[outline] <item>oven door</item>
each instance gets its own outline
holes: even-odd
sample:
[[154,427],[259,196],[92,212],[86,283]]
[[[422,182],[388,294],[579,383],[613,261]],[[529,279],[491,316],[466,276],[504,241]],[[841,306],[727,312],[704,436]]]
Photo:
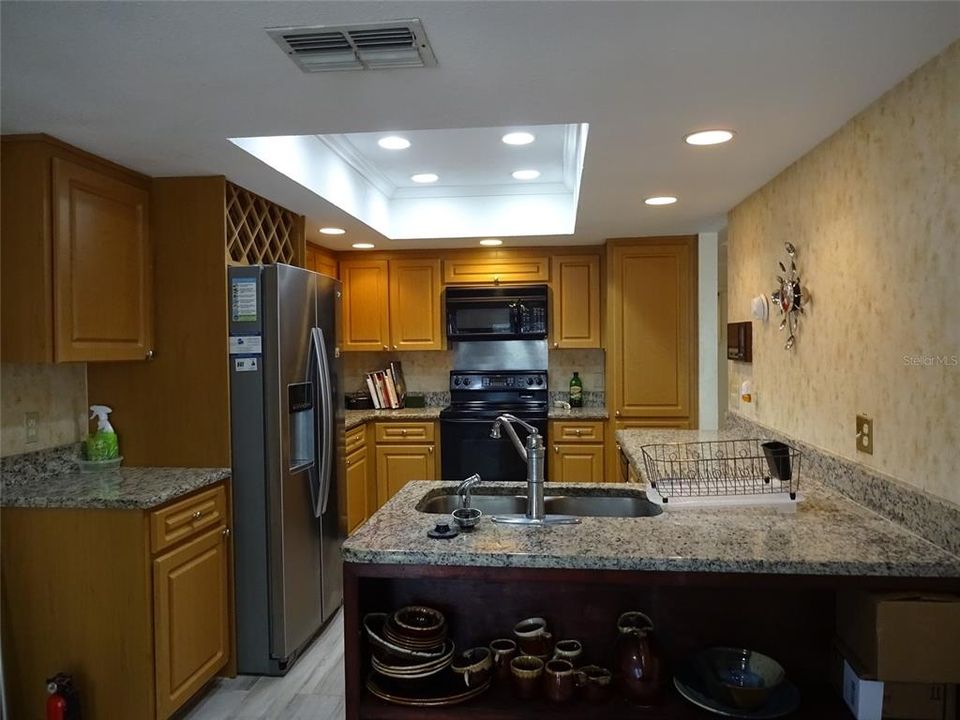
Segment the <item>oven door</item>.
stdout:
[[[477,472],[484,481],[526,481],[528,468],[504,430],[500,439],[494,439],[489,436],[494,419],[441,418],[440,422],[441,436],[441,479],[445,481],[460,481]],[[547,431],[547,419],[522,418],[537,428],[546,443]],[[522,441],[525,437],[526,430],[518,428]],[[545,477],[548,461],[545,453],[544,465]]]

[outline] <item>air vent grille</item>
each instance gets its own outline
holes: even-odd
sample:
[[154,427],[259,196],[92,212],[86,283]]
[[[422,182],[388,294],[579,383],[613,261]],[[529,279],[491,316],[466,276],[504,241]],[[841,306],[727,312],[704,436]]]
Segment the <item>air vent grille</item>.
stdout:
[[365,70],[435,66],[437,61],[419,19],[411,19],[379,23],[371,23],[337,26],[288,27],[267,29],[268,33],[303,72],[319,72],[339,70]]

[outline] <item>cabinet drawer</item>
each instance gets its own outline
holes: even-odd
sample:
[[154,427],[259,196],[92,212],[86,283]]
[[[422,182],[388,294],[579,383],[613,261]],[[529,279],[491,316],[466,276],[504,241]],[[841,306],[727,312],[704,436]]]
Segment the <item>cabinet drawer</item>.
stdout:
[[376,443],[416,442],[435,441],[435,424],[431,422],[382,422],[376,424],[375,435]]
[[603,442],[604,434],[604,423],[600,421],[553,421],[553,442]]
[[222,484],[198,493],[153,512],[150,517],[151,535],[151,551],[157,553],[173,545],[206,529],[226,522],[226,492]]
[[366,438],[366,424],[362,424],[346,432],[345,439],[345,452],[348,456],[352,453],[364,447]]

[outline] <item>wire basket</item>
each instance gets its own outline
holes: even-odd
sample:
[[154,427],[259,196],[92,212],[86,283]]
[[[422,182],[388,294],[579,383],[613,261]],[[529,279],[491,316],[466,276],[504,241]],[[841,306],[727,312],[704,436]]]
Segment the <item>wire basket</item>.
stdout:
[[801,453],[791,446],[757,439],[741,439],[667,444],[652,444],[641,447],[648,482],[660,495],[664,503],[671,497],[708,497],[758,495],[786,493],[795,501],[799,485]]

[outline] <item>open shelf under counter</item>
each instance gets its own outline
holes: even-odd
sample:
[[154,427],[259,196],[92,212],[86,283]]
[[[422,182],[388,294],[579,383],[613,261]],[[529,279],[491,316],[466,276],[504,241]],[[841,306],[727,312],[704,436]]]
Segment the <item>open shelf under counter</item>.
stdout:
[[[477,699],[458,705],[435,708],[408,707],[390,704],[365,692],[360,702],[359,711],[360,720],[473,720],[521,720],[705,720],[719,716],[699,708],[686,701],[671,686],[660,705],[643,707],[630,704],[616,697],[606,703],[593,705],[577,701],[566,704],[555,704],[544,700],[518,701],[510,692],[494,688]],[[850,720],[851,715],[838,694],[828,684],[801,687],[801,704],[797,711],[787,716],[791,720]]]

